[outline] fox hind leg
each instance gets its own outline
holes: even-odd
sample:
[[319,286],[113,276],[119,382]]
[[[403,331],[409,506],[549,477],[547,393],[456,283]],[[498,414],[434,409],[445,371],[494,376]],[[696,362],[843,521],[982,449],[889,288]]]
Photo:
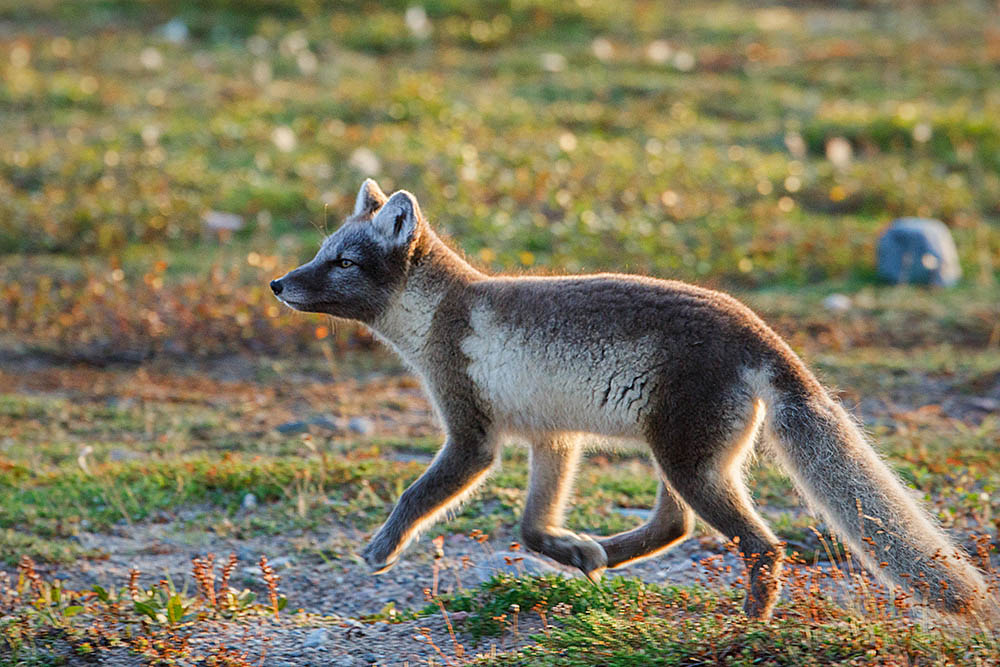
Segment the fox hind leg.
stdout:
[[565,434],[559,434],[539,438],[531,445],[531,479],[522,522],[522,538],[527,547],[563,564],[577,567],[592,579],[600,576],[606,566],[607,558],[601,545],[590,537],[579,535],[562,527],[564,511],[573,483],[573,479],[581,448],[577,436]]
[[645,524],[634,529],[598,540],[607,555],[607,567],[612,568],[654,556],[682,542],[691,534],[694,524],[694,513],[686,503],[662,479],[658,487],[656,503],[650,518]]
[[751,410],[720,410],[721,418],[709,420],[701,419],[665,425],[674,427],[661,429],[652,443],[654,454],[660,462],[670,483],[687,504],[705,521],[729,539],[736,540],[749,572],[749,583],[744,609],[749,617],[765,620],[770,617],[778,597],[783,553],[780,543],[755,510],[743,479],[742,462],[752,445],[764,416],[764,405],[759,401],[753,401]]
[[715,476],[712,472],[682,485],[684,496],[699,515],[708,523],[727,537],[738,541],[738,546],[749,571],[749,584],[744,609],[749,617],[767,620],[770,616],[779,594],[782,557],[781,547],[777,539],[745,498],[746,493],[742,480]]

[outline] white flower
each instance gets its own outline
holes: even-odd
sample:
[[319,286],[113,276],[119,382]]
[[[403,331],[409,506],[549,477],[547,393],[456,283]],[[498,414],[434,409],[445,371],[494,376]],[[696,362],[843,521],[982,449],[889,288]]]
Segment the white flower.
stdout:
[[825,150],[827,159],[837,168],[845,168],[850,164],[853,154],[853,150],[849,141],[842,137],[838,136],[830,138],[826,143]]
[[405,22],[408,28],[414,36],[419,39],[425,39],[429,37],[432,31],[432,27],[425,10],[422,6],[414,5],[406,9],[405,16]]
[[591,47],[594,54],[597,59],[603,62],[610,60],[614,55],[614,46],[608,39],[601,37],[593,40]]
[[297,141],[294,131],[287,126],[277,126],[272,132],[271,138],[276,147],[283,152],[290,152],[296,147]]
[[664,64],[670,59],[673,54],[673,50],[666,40],[655,40],[648,45],[646,51],[646,57],[651,61],[658,64]]
[[562,54],[551,52],[547,52],[542,54],[540,59],[542,68],[546,71],[554,73],[564,71],[567,65],[567,60]]
[[162,68],[164,60],[160,51],[153,47],[148,47],[143,49],[140,55],[140,62],[147,70],[158,70]]
[[694,69],[696,61],[694,55],[687,51],[678,51],[674,57],[673,62],[675,68],[680,71],[687,72]]
[[350,165],[366,176],[374,176],[378,174],[381,169],[381,164],[377,156],[371,149],[364,147],[360,147],[353,151],[348,161]]

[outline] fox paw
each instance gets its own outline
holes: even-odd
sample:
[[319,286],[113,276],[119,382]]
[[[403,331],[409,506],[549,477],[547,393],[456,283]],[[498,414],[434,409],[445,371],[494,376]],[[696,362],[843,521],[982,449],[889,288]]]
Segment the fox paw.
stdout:
[[570,549],[570,564],[580,569],[587,578],[594,582],[599,581],[607,565],[607,556],[602,546],[593,539],[585,535],[580,535]]
[[576,534],[569,531],[562,530],[542,532],[530,531],[523,537],[528,547],[563,564],[578,568],[592,581],[599,580],[607,566],[607,556],[602,546],[589,536]]
[[377,539],[367,545],[361,553],[361,556],[364,560],[372,574],[380,574],[385,572],[392,568],[397,561],[398,557],[393,554],[391,550],[386,550]]

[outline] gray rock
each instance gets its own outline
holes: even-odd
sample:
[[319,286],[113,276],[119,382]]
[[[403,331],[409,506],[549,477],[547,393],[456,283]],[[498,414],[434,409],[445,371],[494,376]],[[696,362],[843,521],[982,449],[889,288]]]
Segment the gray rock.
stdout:
[[323,646],[327,638],[327,632],[325,628],[318,628],[308,633],[302,645],[307,648],[313,648]]
[[322,417],[313,418],[309,423],[313,426],[336,433],[341,433],[345,431],[342,421],[336,418]]
[[622,507],[614,507],[614,511],[624,516],[631,516],[636,517],[644,521],[648,521],[652,515],[652,510],[640,508]]
[[879,239],[877,251],[877,268],[879,276],[894,284],[921,284],[941,286],[951,286],[957,283],[961,276],[961,271],[954,242],[949,230],[941,221],[921,218],[901,218],[893,221]]
[[826,297],[823,301],[824,308],[831,312],[840,313],[845,313],[851,310],[852,306],[852,301],[850,297],[846,295],[838,293],[834,293]]
[[990,413],[995,412],[1000,413],[1000,400],[998,400],[986,397],[968,397],[967,402],[972,408]]
[[243,497],[241,505],[243,509],[248,511],[252,510],[256,508],[258,503],[257,499],[255,495],[251,493],[248,493]]
[[[267,564],[275,570],[287,569],[293,567],[293,561],[288,555],[276,558],[268,558]],[[261,573],[259,563],[260,557],[253,557],[248,560],[251,565],[243,568],[244,575],[255,578],[260,577]]]
[[214,211],[204,213],[202,219],[206,227],[211,230],[218,231],[222,230],[229,231],[239,231],[244,225],[243,218],[238,215],[224,212]]
[[352,417],[348,423],[348,429],[353,432],[362,435],[369,435],[373,433],[375,429],[373,422],[365,417]]
[[287,435],[302,433],[307,432],[309,428],[310,422],[306,421],[290,421],[277,426],[276,429],[279,433]]
[[109,460],[116,462],[136,460],[143,458],[140,454],[123,448],[114,448],[109,453]]
[[189,28],[185,22],[179,18],[174,18],[167,23],[161,26],[157,30],[158,35],[169,42],[176,43],[182,43],[187,41],[190,32]]
[[269,563],[274,569],[291,567],[293,561],[290,557],[286,556],[282,556],[274,559],[269,559]]
[[[388,456],[391,460],[406,463],[412,462],[425,463],[429,463],[434,459],[433,455],[422,453],[393,452],[388,454]],[[465,536],[456,536],[458,537],[465,538]]]
[[497,574],[503,573],[515,576],[554,574],[570,577],[583,576],[580,572],[574,570],[561,568],[550,562],[523,552],[501,551],[492,554],[475,565],[471,572],[473,585],[477,585],[489,579]]

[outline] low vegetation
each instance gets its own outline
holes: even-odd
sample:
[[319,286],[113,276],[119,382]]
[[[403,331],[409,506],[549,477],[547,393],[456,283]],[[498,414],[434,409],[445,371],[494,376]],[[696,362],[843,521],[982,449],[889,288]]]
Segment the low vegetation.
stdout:
[[[710,0],[688,3],[516,2],[270,0],[256,3],[93,0],[65,2],[0,3],[0,617],[0,665],[88,664],[108,656],[153,664],[269,665],[289,627],[317,617],[301,599],[345,576],[351,595],[367,583],[354,554],[393,501],[436,452],[440,432],[415,380],[357,327],[282,310],[266,282],[311,255],[324,231],[339,223],[364,176],[416,192],[430,218],[472,261],[489,270],[560,272],[616,270],[691,280],[733,291],[764,315],[854,411],[890,462],[948,531],[995,574],[1000,526],[1000,157],[999,41],[986,2],[769,6]],[[741,590],[726,559],[697,559],[698,583],[671,586],[630,575],[604,581],[506,576],[437,591],[441,562],[414,548],[407,557],[425,570],[402,595],[329,622],[410,627],[429,664],[992,664],[1000,661],[996,629],[939,626],[850,566],[820,523],[804,511],[788,479],[764,455],[752,470],[754,494],[768,520],[799,558],[774,621],[765,627],[739,617]],[[902,214],[940,217],[954,233],[965,277],[951,291],[884,286],[874,276],[877,231]],[[588,455],[568,522],[573,529],[604,534],[635,526],[656,495],[652,466],[640,451],[598,451]],[[527,472],[527,453],[513,446],[483,492],[430,535],[462,574],[476,553],[449,540],[486,550],[515,541]],[[266,558],[187,556],[210,539],[229,546],[281,545],[310,583],[297,583]],[[119,568],[120,542],[141,542],[155,528],[173,541],[140,543],[133,554],[171,559],[174,577]],[[252,649],[205,637],[253,634]],[[94,583],[86,565],[102,563],[114,574]],[[715,537],[701,528],[694,542],[715,554]],[[850,297],[844,310],[825,303],[833,292]]]
[[[848,585],[864,603],[848,609],[817,593],[816,578],[832,575],[816,571],[801,571],[789,584],[793,603],[781,606],[770,623],[751,622],[739,614],[741,598],[703,585],[662,587],[624,578],[596,587],[585,580],[567,580],[555,577],[526,578],[497,577],[477,590],[446,600],[446,608],[472,612],[466,625],[472,634],[516,634],[523,623],[534,640],[527,646],[491,656],[479,656],[476,664],[526,665],[672,665],[720,664],[735,665],[796,665],[819,662],[825,664],[987,664],[996,658],[1000,645],[989,633],[935,629],[920,624],[900,612],[908,607],[905,601],[891,600],[865,575]],[[703,563],[710,583],[713,563]],[[831,576],[841,578],[839,569]]]

